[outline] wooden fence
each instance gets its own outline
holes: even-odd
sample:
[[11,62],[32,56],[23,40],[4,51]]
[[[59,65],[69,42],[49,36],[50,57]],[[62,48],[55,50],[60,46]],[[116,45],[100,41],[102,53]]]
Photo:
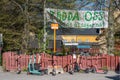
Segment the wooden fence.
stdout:
[[[80,57],[76,59],[75,57],[74,59],[72,55],[68,55],[66,56],[53,56],[53,58],[55,65],[61,65],[64,69],[66,71],[68,70],[69,66],[71,63],[72,61],[74,67],[74,62],[76,62],[76,61],[80,64],[81,62],[82,67],[86,68],[91,65],[97,65],[98,68],[106,67],[110,70],[115,70],[119,68],[120,64],[120,56],[111,56],[107,55],[99,56],[91,56],[87,57],[83,56],[78,56]],[[16,70],[18,66],[17,63],[18,55],[16,53],[12,52],[7,52],[3,53],[3,66],[6,70],[11,71],[12,71]],[[36,62],[42,63],[41,64],[41,68],[47,68],[48,66],[52,66],[52,56],[51,56],[47,54],[42,54],[44,53],[40,54],[42,55],[36,54]],[[28,63],[29,63],[30,55],[21,54],[20,56],[22,56],[19,59],[21,67],[22,70],[27,69]],[[32,55],[32,62],[34,59],[34,55]]]

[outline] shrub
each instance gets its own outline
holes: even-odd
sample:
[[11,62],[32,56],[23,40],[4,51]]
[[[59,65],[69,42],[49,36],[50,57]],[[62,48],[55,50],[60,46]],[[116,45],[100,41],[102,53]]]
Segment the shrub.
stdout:
[[120,56],[120,50],[115,50],[113,54],[116,56]]
[[27,72],[27,68],[25,66],[22,70],[22,71]]
[[6,70],[6,61],[4,61],[2,66],[4,73]]

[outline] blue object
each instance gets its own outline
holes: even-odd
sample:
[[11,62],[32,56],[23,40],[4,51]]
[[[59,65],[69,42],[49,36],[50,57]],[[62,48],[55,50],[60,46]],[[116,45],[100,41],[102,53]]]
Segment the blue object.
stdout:
[[89,45],[78,45],[77,48],[91,48],[91,46]]
[[30,56],[30,60],[29,61],[27,74],[35,74],[40,75],[47,74],[47,69],[42,69],[41,71],[40,66],[40,64],[38,63],[36,63],[36,56],[34,54],[34,61],[32,63],[32,56]]

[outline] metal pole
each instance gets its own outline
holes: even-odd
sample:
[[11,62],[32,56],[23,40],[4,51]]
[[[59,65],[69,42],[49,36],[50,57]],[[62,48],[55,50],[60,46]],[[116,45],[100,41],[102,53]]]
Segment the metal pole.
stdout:
[[54,29],[54,55],[56,52],[56,29]]
[[55,69],[54,65],[55,67],[54,60],[54,56],[56,53],[56,29],[54,29],[54,53],[52,55],[52,64],[53,66],[52,75],[57,75],[54,73],[56,73]]
[[46,4],[46,0],[44,0],[44,39],[43,38],[44,46],[44,54],[46,50],[46,35],[47,37],[46,28],[46,13],[45,9],[46,5],[45,4]]

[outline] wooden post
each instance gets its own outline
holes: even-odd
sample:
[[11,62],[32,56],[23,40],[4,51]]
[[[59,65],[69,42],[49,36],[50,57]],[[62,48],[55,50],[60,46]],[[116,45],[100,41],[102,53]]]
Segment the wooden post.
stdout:
[[58,28],[58,24],[57,23],[53,23],[52,25],[51,23],[51,29],[55,30],[54,31],[54,51],[53,51],[55,55],[56,51],[56,31]]
[[56,53],[56,29],[54,29],[54,53]]

